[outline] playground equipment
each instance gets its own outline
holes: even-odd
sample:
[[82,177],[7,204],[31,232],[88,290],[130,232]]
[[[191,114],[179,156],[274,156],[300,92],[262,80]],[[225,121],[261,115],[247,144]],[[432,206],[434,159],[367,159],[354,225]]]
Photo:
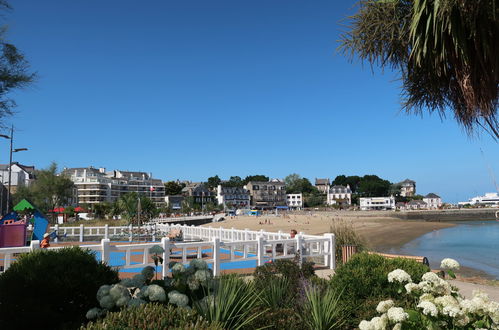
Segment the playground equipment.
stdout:
[[[33,205],[24,199],[14,207],[14,211],[6,215],[0,219],[0,247],[16,247],[25,246],[27,242],[26,232],[29,224],[33,224],[33,229],[32,234],[29,240],[43,240],[43,235],[47,232],[49,222]],[[19,219],[18,212],[24,212],[27,211],[33,212],[33,217],[29,220]]]

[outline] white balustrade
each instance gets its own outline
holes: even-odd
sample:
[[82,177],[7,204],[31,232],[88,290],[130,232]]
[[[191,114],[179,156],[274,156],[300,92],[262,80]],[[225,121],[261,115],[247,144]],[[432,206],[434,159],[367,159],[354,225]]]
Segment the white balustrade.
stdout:
[[[135,244],[111,244],[111,239],[119,237],[132,239],[134,227],[130,226],[113,227],[108,225],[100,227],[63,227],[57,226],[50,228],[58,231],[58,236],[78,237],[81,243],[86,236],[99,237],[103,238],[99,244],[79,246],[101,253],[101,260],[109,264],[111,252],[119,252],[124,253],[124,264],[117,267],[122,268],[141,268],[147,266],[154,266],[154,261],[150,258],[149,249],[158,244],[166,250],[163,254],[164,265],[168,264],[171,259],[187,264],[191,258],[203,258],[208,264],[212,264],[214,274],[219,275],[222,264],[229,262],[256,261],[256,265],[262,265],[266,262],[271,260],[295,258],[297,251],[301,262],[306,257],[323,257],[324,265],[331,269],[335,269],[335,234],[325,234],[321,236],[297,234],[293,239],[287,233],[244,230],[206,227],[200,227],[172,224],[156,224],[149,226],[142,226],[139,231],[151,232],[152,237],[161,236],[161,242],[151,242]],[[9,267],[15,254],[29,252],[39,248],[39,241],[32,241],[30,247],[0,248],[0,259],[3,255],[4,271]],[[184,239],[196,239],[200,242],[174,242],[165,237],[173,229],[182,230]],[[141,261],[133,263],[133,251],[141,255]],[[208,258],[203,254],[203,250],[207,250],[212,253],[212,257]],[[163,270],[163,275],[167,274],[167,266]],[[52,247],[48,249],[57,249],[63,247]]]

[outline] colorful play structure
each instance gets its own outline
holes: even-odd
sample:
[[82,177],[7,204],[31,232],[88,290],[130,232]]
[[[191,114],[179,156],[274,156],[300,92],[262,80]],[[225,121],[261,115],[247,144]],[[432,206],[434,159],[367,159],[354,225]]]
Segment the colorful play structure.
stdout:
[[[44,235],[49,228],[49,222],[39,210],[29,202],[24,199],[17,204],[11,212],[0,219],[0,248],[5,247],[19,247],[27,245],[28,241],[35,240],[42,240]],[[28,238],[29,231],[31,234]]]

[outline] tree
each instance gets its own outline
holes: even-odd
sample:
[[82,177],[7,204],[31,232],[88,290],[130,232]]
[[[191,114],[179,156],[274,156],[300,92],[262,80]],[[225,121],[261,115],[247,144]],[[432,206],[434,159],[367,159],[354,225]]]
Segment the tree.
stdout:
[[114,207],[114,213],[121,215],[125,219],[132,223],[137,220],[138,216],[139,204],[139,197],[140,199],[140,221],[142,222],[146,219],[150,219],[158,214],[158,210],[156,206],[152,200],[146,196],[137,194],[136,192],[130,192],[123,195],[115,202]]
[[177,195],[181,194],[182,189],[186,186],[181,184],[180,184],[175,181],[169,181],[164,183],[165,189],[165,195]]
[[[10,92],[27,87],[35,80],[37,74],[29,72],[29,64],[24,57],[24,55],[12,44],[6,41],[6,28],[1,26],[0,31],[0,120],[3,118],[12,114],[16,104],[14,100],[8,97]],[[7,11],[12,9],[6,0],[0,0],[0,11]]]
[[242,181],[241,177],[237,176],[231,176],[229,180],[230,181],[224,182],[224,186],[229,187],[243,187],[244,185],[243,181]]
[[284,178],[284,181],[286,185],[286,192],[289,193],[299,193],[308,194],[316,192],[318,192],[317,188],[311,184],[311,182],[306,178],[302,178],[300,175],[296,174],[290,174]]
[[221,182],[221,180],[218,175],[214,175],[216,176],[210,177],[207,180],[207,187],[210,189],[216,189]]
[[388,196],[391,186],[390,182],[382,179],[375,175],[365,175],[361,180],[359,184],[358,193],[362,196],[370,197],[381,196]]
[[333,185],[340,185],[345,186],[349,185],[351,190],[352,190],[352,193],[356,193],[361,180],[361,177],[357,176],[352,176],[338,175],[333,182]]
[[73,195],[74,184],[69,178],[63,175],[58,175],[57,170],[57,165],[54,161],[47,169],[36,171],[35,175],[37,179],[32,185],[18,189],[13,199],[15,201],[19,201],[24,198],[30,200],[43,212],[47,212],[50,210],[60,206],[67,206]]
[[402,82],[403,108],[408,113],[422,114],[425,110],[431,113],[436,112],[443,118],[450,109],[460,125],[470,134],[482,127],[497,140],[499,136],[499,122],[497,116],[499,88],[499,50],[498,5],[497,0],[470,1],[462,0],[361,0],[358,13],[350,17],[350,25],[347,32],[342,35],[340,49],[352,59],[357,55],[361,60],[380,67],[399,70]]
[[93,214],[94,214],[94,218],[100,219],[104,219],[105,218],[112,213],[112,209],[113,209],[112,205],[108,202],[103,202],[99,203],[96,203],[91,206]]
[[246,177],[243,182],[245,186],[248,182],[253,181],[268,182],[270,178],[264,175],[251,175]]

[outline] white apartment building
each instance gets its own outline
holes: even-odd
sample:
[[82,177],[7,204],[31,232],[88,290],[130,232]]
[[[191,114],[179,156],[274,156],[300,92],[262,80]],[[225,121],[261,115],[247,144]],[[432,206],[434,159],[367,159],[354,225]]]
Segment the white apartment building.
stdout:
[[250,206],[250,193],[247,189],[240,187],[225,187],[219,184],[217,187],[217,196],[216,196],[218,204],[223,206],[228,209],[236,208],[237,209],[242,208],[246,208]]
[[286,201],[288,208],[293,209],[301,209],[303,206],[303,197],[302,193],[298,193],[296,194],[286,194]]
[[441,207],[442,205],[442,201],[441,197],[433,193],[430,193],[425,196],[424,195],[423,201],[427,204],[427,208],[430,209],[437,209]]
[[329,187],[327,190],[327,205],[333,205],[337,204],[342,205],[347,205],[347,206],[351,205],[351,198],[352,192],[349,185],[345,186],[339,185],[334,185],[336,186]]
[[145,195],[158,205],[165,203],[165,189],[162,180],[152,178],[152,176],[144,172],[133,172],[116,170],[108,172],[103,168],[96,169],[92,167],[86,168],[72,168],[63,170],[63,174],[68,176],[73,182],[77,190],[76,204],[93,204],[105,202],[114,202],[121,196],[129,192],[136,192],[140,194]]
[[360,198],[360,209],[363,210],[391,210],[395,209],[395,198],[392,196],[388,197],[378,197]]

